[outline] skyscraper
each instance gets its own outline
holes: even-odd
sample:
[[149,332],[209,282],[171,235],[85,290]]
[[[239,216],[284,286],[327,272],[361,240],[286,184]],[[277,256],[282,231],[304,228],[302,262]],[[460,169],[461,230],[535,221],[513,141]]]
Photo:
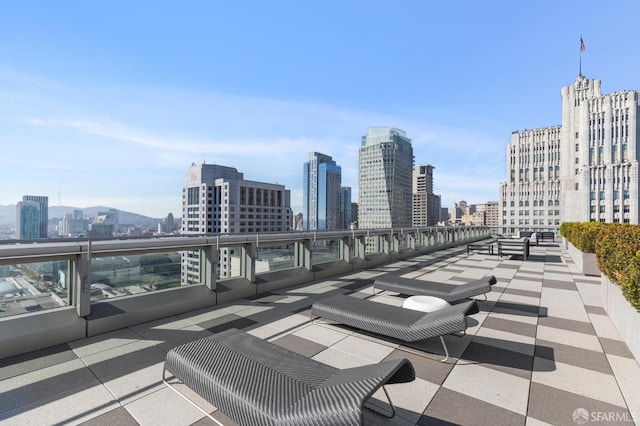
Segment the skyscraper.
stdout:
[[[290,204],[290,192],[282,185],[244,180],[243,173],[238,172],[235,168],[217,165],[205,164],[193,165],[187,169],[187,183],[183,190],[182,233],[196,235],[216,233],[241,233],[282,232],[290,230],[292,215]],[[199,252],[183,253],[183,283],[201,282]],[[229,277],[231,269],[231,254],[224,248],[219,255],[220,268],[219,273],[221,278]]]
[[502,227],[519,226],[541,228],[567,221],[594,221],[620,223],[639,223],[638,162],[640,123],[638,119],[639,92],[631,89],[602,96],[600,80],[590,80],[580,75],[573,84],[562,88],[562,124],[551,127],[513,132],[507,148],[507,181],[500,186],[501,205],[500,212],[500,222]]
[[441,204],[441,196],[433,193],[433,171],[434,167],[430,165],[417,165],[413,167],[412,188],[412,226],[416,227],[435,226],[439,220]]
[[17,204],[17,216],[16,237],[20,239],[47,238],[48,234],[48,196],[40,196],[24,195],[22,201]]
[[359,153],[359,189],[358,218],[359,228],[365,229],[378,228],[410,227],[412,211],[412,183],[413,151],[410,140],[404,131],[393,128],[369,128],[367,135],[362,137],[361,146]]
[[16,210],[16,239],[36,239],[40,238],[40,207],[39,203],[32,201],[23,201],[17,203]]
[[340,202],[341,176],[341,168],[330,156],[313,151],[309,156],[309,161],[304,163],[303,170],[303,210],[304,230],[334,230],[341,229]]
[[340,190],[340,229],[349,229],[353,221],[352,217],[351,196],[351,187],[342,187]]

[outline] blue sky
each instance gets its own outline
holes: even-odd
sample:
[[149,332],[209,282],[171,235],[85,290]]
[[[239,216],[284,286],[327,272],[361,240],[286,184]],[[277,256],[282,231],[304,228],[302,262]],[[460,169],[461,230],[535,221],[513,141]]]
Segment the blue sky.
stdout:
[[351,186],[357,200],[358,147],[369,127],[400,127],[413,140],[415,163],[435,165],[434,191],[442,195],[443,207],[463,199],[472,204],[498,199],[498,184],[505,179],[505,150],[512,131],[561,124],[561,87],[572,84],[578,74],[580,35],[587,46],[582,56],[582,74],[602,80],[603,93],[640,88],[637,19],[640,14],[640,1],[609,1],[388,1],[118,1],[104,1],[30,1],[0,3],[0,205],[16,204],[24,194],[49,195],[50,203],[81,207],[103,205],[153,216],[180,215],[182,190],[189,164],[205,162],[235,167],[251,180],[281,183],[291,190],[294,213],[302,209],[302,165],[312,150],[328,154],[343,168],[343,186]]

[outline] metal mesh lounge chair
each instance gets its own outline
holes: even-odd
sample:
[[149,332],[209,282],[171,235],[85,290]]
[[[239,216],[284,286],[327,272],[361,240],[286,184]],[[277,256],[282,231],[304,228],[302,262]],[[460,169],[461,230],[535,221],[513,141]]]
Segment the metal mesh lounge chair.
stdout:
[[440,298],[450,303],[454,303],[460,301],[465,300],[478,295],[484,295],[486,300],[486,293],[491,292],[491,286],[497,282],[495,276],[491,275],[463,284],[451,284],[400,277],[398,276],[389,275],[376,279],[373,285],[373,293],[376,294],[376,290],[387,290],[406,295],[426,295]]
[[475,301],[467,301],[429,313],[408,309],[344,295],[338,295],[326,299],[314,302],[311,311],[311,318],[318,317],[377,334],[408,342],[412,342],[435,337],[440,337],[445,353],[444,361],[448,359],[448,351],[442,336],[449,334],[466,331],[468,325],[466,316],[480,311]]
[[[341,370],[305,357],[236,329],[235,328],[173,348],[167,355],[163,371],[163,381],[173,390],[195,405],[174,387],[175,379],[167,382],[166,371],[170,372],[174,377],[235,421],[244,425],[360,425],[365,417],[385,415],[389,417],[395,414],[390,399],[391,413],[386,413],[367,402],[376,390],[387,384],[410,382],[416,378],[412,364],[406,359],[391,360],[375,364]],[[210,415],[196,406],[216,422]]]

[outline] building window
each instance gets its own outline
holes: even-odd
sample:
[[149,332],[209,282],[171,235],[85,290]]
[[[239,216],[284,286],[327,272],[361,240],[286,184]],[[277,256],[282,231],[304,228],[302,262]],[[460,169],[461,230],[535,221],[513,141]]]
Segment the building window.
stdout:
[[191,205],[200,203],[199,202],[199,190],[196,186],[195,188],[188,188],[188,191],[187,204]]

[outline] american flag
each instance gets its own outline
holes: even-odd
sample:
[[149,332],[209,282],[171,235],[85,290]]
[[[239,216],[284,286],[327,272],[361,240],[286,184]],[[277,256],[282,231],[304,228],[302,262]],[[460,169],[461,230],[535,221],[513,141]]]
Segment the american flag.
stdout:
[[585,47],[582,37],[580,39],[580,50],[581,52],[585,51]]

